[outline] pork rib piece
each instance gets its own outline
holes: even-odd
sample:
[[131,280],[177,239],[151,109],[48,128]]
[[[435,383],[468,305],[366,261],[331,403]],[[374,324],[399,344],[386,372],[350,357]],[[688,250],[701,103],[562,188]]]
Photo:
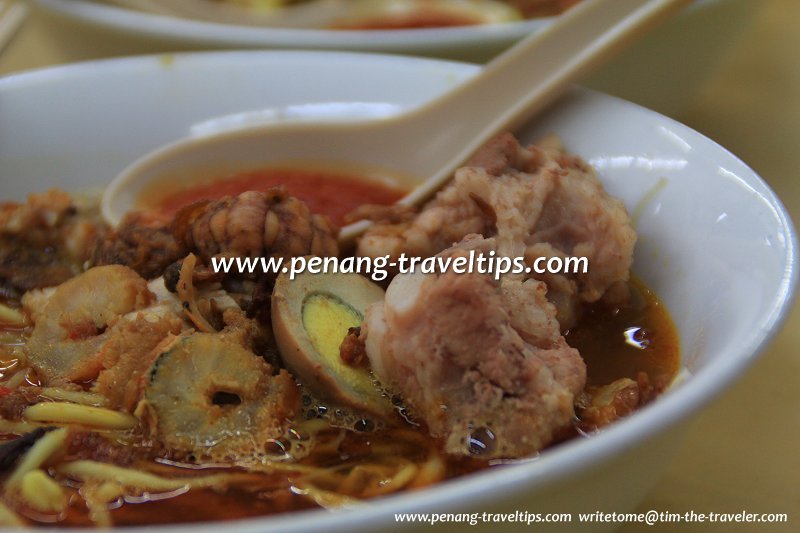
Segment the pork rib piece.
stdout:
[[[433,436],[444,437],[446,452],[464,455],[479,454],[483,457],[521,457],[537,452],[570,426],[574,415],[573,402],[585,385],[586,367],[577,350],[569,347],[560,333],[554,306],[547,301],[545,283],[533,279],[525,280],[505,278],[498,282],[488,275],[446,272],[442,274],[404,274],[396,276],[388,288],[385,301],[374,304],[367,312],[365,320],[367,354],[373,371],[383,383],[402,395],[414,414],[425,420]],[[461,245],[441,254],[452,256],[467,255],[467,249],[491,249],[497,243],[473,235]]]
[[628,281],[636,237],[629,216],[622,202],[608,195],[591,167],[578,157],[567,154],[554,136],[524,149],[511,134],[505,133],[497,137],[476,154],[468,164],[457,171],[453,180],[414,217],[395,223],[377,223],[360,239],[357,254],[371,257],[407,255],[429,257],[445,250],[472,232],[494,240],[496,254],[508,257],[524,257],[527,265],[532,265],[538,257],[586,257],[590,265],[586,273],[532,275],[548,284],[548,298],[556,305],[562,329],[567,329],[576,322],[579,302],[596,302],[613,284]]

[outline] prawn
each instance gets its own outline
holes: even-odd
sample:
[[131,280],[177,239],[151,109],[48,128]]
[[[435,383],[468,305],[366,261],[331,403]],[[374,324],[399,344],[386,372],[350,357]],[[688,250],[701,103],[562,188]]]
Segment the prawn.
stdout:
[[23,306],[30,314],[34,322],[34,327],[26,347],[28,359],[43,383],[93,380],[103,368],[103,357],[101,349],[114,333],[110,328],[124,315],[133,311],[144,309],[152,303],[155,297],[148,289],[147,282],[127,266],[109,265],[93,268],[57,286],[47,298],[38,291],[29,291],[22,299]]
[[339,251],[336,239],[338,230],[326,217],[312,213],[304,202],[288,195],[284,187],[275,187],[265,192],[248,191],[236,196],[192,204],[178,213],[173,224],[173,232],[178,242],[187,250],[197,252],[200,258],[207,262],[214,256],[223,255],[250,257],[265,255],[275,255],[288,257],[308,255],[337,256]]

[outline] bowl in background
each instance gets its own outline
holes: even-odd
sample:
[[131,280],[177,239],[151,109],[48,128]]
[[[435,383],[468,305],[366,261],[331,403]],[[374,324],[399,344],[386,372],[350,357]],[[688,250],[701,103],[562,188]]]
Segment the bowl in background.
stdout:
[[[639,237],[633,270],[658,294],[673,316],[680,338],[687,377],[652,404],[590,438],[570,441],[547,451],[535,460],[487,470],[426,489],[377,500],[353,510],[307,512],[227,523],[225,531],[347,531],[398,526],[393,515],[405,512],[629,512],[661,475],[692,417],[749,366],[781,324],[796,288],[796,237],[783,207],[767,185],[740,160],[707,138],[663,116],[618,99],[577,88],[517,134],[526,142],[553,131],[562,137],[568,149],[593,163],[609,192],[621,198],[635,215]],[[46,70],[0,78],[0,169],[4,200],[56,186],[74,190],[103,185],[130,162],[159,145],[189,134],[193,125],[237,113],[306,105],[367,103],[380,109],[416,106],[476,72],[476,66],[403,57],[315,52],[233,52],[122,59]],[[547,524],[548,531],[575,530],[579,525],[575,514],[572,523]],[[590,532],[616,524],[582,524]],[[178,532],[198,525],[176,526]]]
[[[35,4],[52,16],[47,18],[47,36],[71,57],[93,59],[111,56],[216,48],[268,48],[327,49],[398,53],[475,62],[487,61],[524,36],[549,24],[551,19],[545,18],[496,25],[407,30],[360,31],[272,28],[260,28],[176,18],[131,10],[94,0],[34,0]],[[725,56],[758,9],[760,3],[749,0],[697,0],[694,4],[641,40],[585,82],[590,87],[622,97],[671,116],[676,116],[690,103],[707,76]]]

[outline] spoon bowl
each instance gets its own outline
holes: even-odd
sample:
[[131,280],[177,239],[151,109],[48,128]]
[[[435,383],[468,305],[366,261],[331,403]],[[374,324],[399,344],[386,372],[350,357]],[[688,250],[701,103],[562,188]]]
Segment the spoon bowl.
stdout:
[[[146,189],[169,187],[231,172],[302,161],[312,165],[358,166],[372,169],[367,174],[382,173],[405,177],[400,180],[413,189],[400,202],[407,204],[417,204],[427,199],[447,182],[456,168],[481,146],[502,130],[514,128],[548,105],[574,81],[596,67],[689,0],[585,0],[544,30],[528,37],[491,62],[476,76],[444,95],[406,113],[368,121],[281,122],[182,140],[156,151],[135,162],[118,176],[105,191],[101,206],[103,215],[110,224],[116,225]],[[346,245],[368,227],[365,222],[343,227],[339,239]]]

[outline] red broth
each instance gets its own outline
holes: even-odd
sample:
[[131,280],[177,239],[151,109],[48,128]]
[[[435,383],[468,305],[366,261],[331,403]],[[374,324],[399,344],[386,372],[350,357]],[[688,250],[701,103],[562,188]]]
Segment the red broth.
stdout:
[[333,29],[366,30],[388,30],[443,27],[476,25],[481,23],[480,18],[457,13],[450,13],[449,12],[432,10],[421,10],[407,14],[391,14],[381,17],[376,17],[349,24],[345,23],[333,25]]
[[287,188],[289,194],[302,200],[307,204],[312,212],[327,215],[337,225],[344,225],[344,216],[355,208],[364,204],[390,205],[405,195],[407,191],[356,175],[325,170],[294,168],[267,168],[246,172],[189,187],[160,197],[150,193],[143,203],[151,205],[166,215],[172,216],[185,206],[197,201],[220,198],[252,190],[266,190],[272,187],[281,185]]

